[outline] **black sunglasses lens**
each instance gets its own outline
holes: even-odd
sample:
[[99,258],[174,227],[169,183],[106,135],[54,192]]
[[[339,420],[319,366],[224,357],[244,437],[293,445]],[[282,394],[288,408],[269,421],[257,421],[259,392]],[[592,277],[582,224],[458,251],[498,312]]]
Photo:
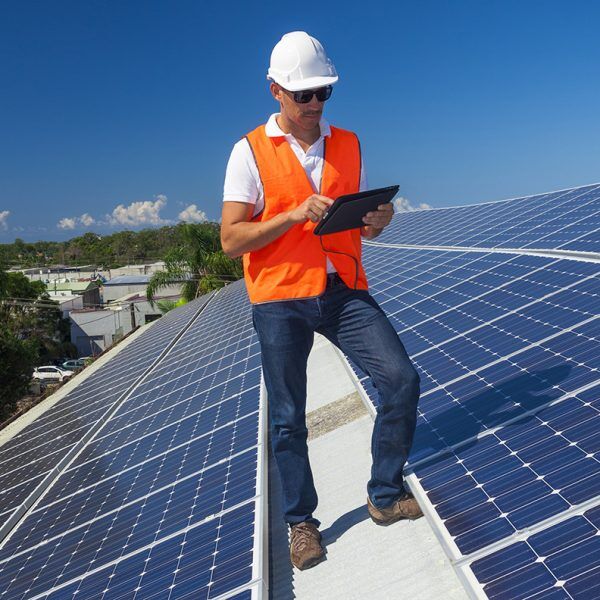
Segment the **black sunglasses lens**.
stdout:
[[327,100],[331,95],[333,88],[331,85],[313,90],[303,90],[294,92],[294,100],[298,103],[309,103],[312,99],[313,95],[316,95],[318,101],[323,102]]
[[310,102],[312,98],[314,93],[313,90],[300,90],[302,91],[295,92],[294,95],[294,100],[298,103],[306,103]]
[[320,88],[315,92],[318,101],[323,102],[329,99],[332,93],[333,87],[331,85]]

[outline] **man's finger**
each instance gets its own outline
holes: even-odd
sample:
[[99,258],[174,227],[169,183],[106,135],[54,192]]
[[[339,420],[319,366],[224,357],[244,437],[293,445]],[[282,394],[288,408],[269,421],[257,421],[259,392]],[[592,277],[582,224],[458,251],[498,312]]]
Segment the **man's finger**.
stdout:
[[320,195],[315,195],[315,199],[316,198],[323,202],[327,205],[331,205],[334,201],[333,199]]
[[315,206],[319,208],[320,210],[325,211],[330,206],[329,204],[319,200],[315,200],[313,206]]

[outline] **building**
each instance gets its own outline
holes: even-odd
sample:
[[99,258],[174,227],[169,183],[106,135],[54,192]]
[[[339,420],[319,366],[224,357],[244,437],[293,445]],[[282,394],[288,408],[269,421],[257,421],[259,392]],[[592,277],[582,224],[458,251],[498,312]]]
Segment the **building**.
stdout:
[[159,271],[164,270],[165,266],[164,261],[158,261],[153,263],[129,265],[112,269],[108,269],[104,272],[112,279],[122,276],[152,275]]
[[71,310],[67,313],[71,320],[71,340],[76,346],[80,356],[95,355],[101,352],[135,328],[151,322],[161,317],[162,313],[158,305],[161,300],[175,302],[180,299],[179,295],[157,297],[154,306],[149,302],[144,294],[135,292],[114,300],[109,306],[102,308],[92,308]]
[[87,308],[70,311],[71,329],[71,341],[77,348],[79,356],[93,356],[98,355],[132,330],[135,326],[135,317],[131,310],[134,305],[128,306],[121,305],[110,308]]
[[68,318],[70,311],[77,309],[83,309],[83,295],[74,295],[67,292],[49,292],[49,296],[51,300],[58,302],[63,318]]
[[32,281],[41,281],[45,283],[50,287],[55,281],[59,281],[87,279],[96,279],[102,271],[93,265],[76,266],[60,265],[54,265],[47,267],[43,267],[20,269],[16,270],[22,273]]
[[[150,275],[124,275],[108,280],[103,287],[103,303],[108,304],[130,294],[136,293],[144,295],[150,280]],[[177,283],[160,289],[161,296],[181,296],[181,283]]]
[[61,282],[55,281],[48,285],[48,293],[55,295],[64,292],[73,295],[82,296],[83,300],[83,307],[96,307],[100,305],[101,301],[99,285],[98,281],[66,281]]

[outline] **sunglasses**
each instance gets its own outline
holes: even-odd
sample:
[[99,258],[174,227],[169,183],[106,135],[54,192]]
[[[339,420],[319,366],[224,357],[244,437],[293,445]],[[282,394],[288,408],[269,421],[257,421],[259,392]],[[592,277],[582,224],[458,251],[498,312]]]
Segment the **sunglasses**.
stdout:
[[293,95],[293,98],[296,103],[304,104],[310,102],[315,94],[319,102],[324,102],[329,99],[332,93],[333,89],[333,85],[328,85],[317,89],[313,89],[303,90],[293,92],[286,90]]

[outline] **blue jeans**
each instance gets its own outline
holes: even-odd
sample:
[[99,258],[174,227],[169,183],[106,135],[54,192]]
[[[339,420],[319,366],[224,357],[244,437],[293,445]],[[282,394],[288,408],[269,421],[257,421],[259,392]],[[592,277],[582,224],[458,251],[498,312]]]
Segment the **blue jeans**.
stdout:
[[315,331],[323,335],[350,357],[372,380],[378,391],[379,401],[371,442],[372,461],[371,478],[367,486],[367,492],[373,504],[380,509],[389,506],[404,493],[402,472],[411,447],[415,428],[420,379],[393,327],[380,307],[367,291],[350,289],[336,276],[321,296],[309,299],[279,301],[253,305],[253,321],[261,346],[263,375],[268,394],[270,428],[272,448],[282,483],[284,519],[290,524],[307,521],[320,524],[313,516],[318,500],[308,456],[305,416],[306,402],[306,369]]

